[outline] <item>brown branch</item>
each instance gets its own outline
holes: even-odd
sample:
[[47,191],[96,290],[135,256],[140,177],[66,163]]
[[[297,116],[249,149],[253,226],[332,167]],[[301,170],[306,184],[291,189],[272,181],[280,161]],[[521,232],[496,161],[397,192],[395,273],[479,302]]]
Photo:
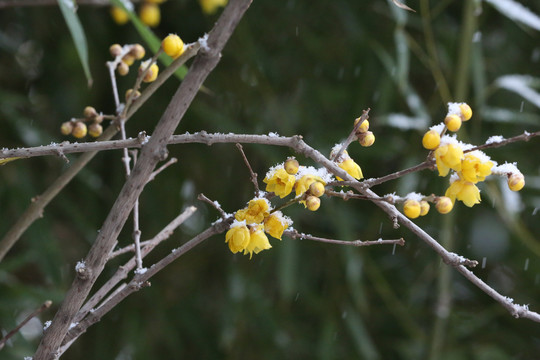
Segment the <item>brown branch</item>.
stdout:
[[[0,0],[0,9],[4,8],[15,7],[45,6],[58,6],[58,0]],[[111,6],[110,0],[77,0],[77,5],[107,6]],[[130,0],[133,2],[139,2],[142,0]]]
[[[92,309],[121,281],[127,277],[128,273],[134,269],[136,265],[136,257],[132,257],[131,259],[118,269],[114,275],[90,298],[76,315],[73,322],[80,322],[86,315]],[[147,255],[157,246],[171,236],[175,229],[179,227],[184,222],[197,210],[192,205],[185,210],[165,227],[153,238],[143,243],[141,254],[142,259]],[[109,260],[123,252],[134,251],[134,244],[117,251],[113,252],[109,255],[107,260]]]
[[330,239],[312,236],[312,235],[301,233],[294,229],[290,230],[285,230],[283,234],[290,237],[294,239],[303,239],[316,241],[326,243],[341,245],[345,245],[359,247],[377,245],[397,245],[404,246],[405,242],[403,238],[398,239],[386,240],[381,239],[373,241],[367,241],[357,240],[349,241]]
[[522,141],[528,142],[531,139],[535,137],[540,136],[540,131],[535,132],[531,133],[525,131],[523,134],[499,141],[492,142],[477,146],[468,150],[464,150],[464,153],[470,152],[476,150],[482,150],[490,148],[496,148],[504,146],[511,143]]
[[[51,325],[45,332],[33,360],[48,360],[56,357],[56,353],[63,341],[71,323],[105,265],[107,256],[111,251],[114,243],[124,225],[133,206],[142,191],[158,161],[163,160],[167,154],[167,142],[180,122],[204,81],[219,61],[223,48],[250,4],[251,0],[232,0],[224,10],[208,37],[207,45],[197,55],[191,67],[158,123],[152,136],[148,143],[142,150],[138,161],[116,200],[85,260],[87,270],[85,278],[76,277],[62,305],[56,314]],[[151,267],[148,273],[153,272]]]
[[92,325],[99,321],[106,314],[115,307],[128,296],[144,287],[149,285],[149,279],[151,278],[171,263],[211,236],[222,233],[229,228],[232,217],[229,221],[222,221],[213,225],[178,248],[174,249],[169,255],[162,259],[151,267],[145,272],[141,272],[135,275],[128,285],[123,287],[120,291],[116,292],[97,308],[87,314],[88,316],[82,320],[75,326],[69,330],[58,352],[60,354],[66,351],[72,343]]
[[[94,150],[83,155],[76,161],[61,175],[48,188],[45,192],[35,198],[30,205],[11,227],[0,242],[0,262],[28,227],[36,220],[42,216],[44,209],[52,199],[54,199],[59,193],[98,152]],[[160,74],[156,80],[147,87],[139,98],[131,106],[125,118],[126,123],[135,113],[157,89],[167,79],[183,64],[197,53],[200,47],[199,42],[186,46],[186,51]],[[102,141],[110,140],[118,131],[116,124],[111,124],[97,140]],[[56,149],[56,154],[52,155],[64,154],[64,152],[60,153]]]
[[203,194],[202,193],[198,195],[198,200],[202,201],[207,203],[214,208],[220,213],[221,218],[225,220],[225,219],[229,217],[217,202],[211,200]]
[[12,330],[5,335],[0,341],[0,350],[2,350],[8,340],[14,335],[29,321],[33,318],[40,314],[42,312],[47,309],[52,305],[52,301],[50,300],[46,300],[40,307],[35,310],[30,314],[18,325]]
[[244,162],[250,173],[250,178],[253,184],[254,184],[255,192],[257,195],[260,191],[258,184],[258,179],[257,174],[253,172],[252,168],[243,150],[242,144],[238,143],[237,142],[236,146],[240,152],[244,161]]

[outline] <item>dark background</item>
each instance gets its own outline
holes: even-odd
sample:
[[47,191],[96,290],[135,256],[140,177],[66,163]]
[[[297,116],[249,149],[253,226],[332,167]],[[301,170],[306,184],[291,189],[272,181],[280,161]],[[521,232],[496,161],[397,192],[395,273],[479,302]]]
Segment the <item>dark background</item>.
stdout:
[[[355,248],[288,239],[271,240],[273,248],[252,257],[230,254],[222,236],[213,237],[184,256],[152,280],[152,286],[133,295],[82,336],[62,358],[69,359],[312,359],[536,359],[540,351],[540,325],[525,319],[514,319],[504,308],[446,266],[432,250],[405,228],[395,229],[385,214],[371,203],[324,198],[320,209],[313,214],[296,205],[285,210],[298,230],[322,237],[365,240],[405,238],[406,246]],[[444,119],[447,101],[468,101],[475,115],[457,134],[464,141],[479,145],[492,135],[512,136],[540,130],[539,106],[497,86],[496,80],[503,75],[517,74],[534,76],[532,86],[540,89],[540,32],[507,18],[486,2],[409,0],[416,13],[406,12],[383,0],[289,1],[255,0],[224,50],[221,62],[205,83],[208,92],[200,92],[175,133],[199,131],[299,135],[326,155],[334,144],[346,137],[361,110],[371,107],[371,128],[378,140],[368,149],[353,143],[348,152],[360,164],[366,178],[381,176],[420,163],[428,153],[420,146],[424,130]],[[93,86],[88,88],[71,36],[57,6],[2,9],[0,15],[0,147],[34,146],[67,140],[59,132],[61,123],[79,115],[88,104],[105,113],[114,113],[114,103],[105,64],[111,43],[144,43],[131,23],[120,27],[113,22],[106,7],[80,6],[78,13],[88,40]],[[4,333],[45,300],[53,300],[53,308],[40,315],[41,321],[51,320],[73,278],[75,264],[85,256],[125,180],[120,151],[100,153],[45,210],[43,217],[30,227],[0,265],[0,327]],[[506,184],[493,176],[480,185],[483,203],[469,209],[460,202],[449,216],[434,212],[414,221],[451,250],[482,263],[473,271],[495,289],[538,312],[540,308],[539,177],[538,139],[487,151],[498,163],[517,161],[527,180],[526,188],[509,199]],[[194,145],[169,146],[170,155],[180,160],[147,186],[140,199],[143,240],[151,237],[190,204],[200,208],[194,217],[144,261],[147,267],[216,220],[218,212],[195,199],[201,191],[231,213],[244,206],[254,193],[247,169],[234,145]],[[42,192],[70,165],[58,158],[48,157],[16,161],[0,168],[0,236],[5,233],[34,197]],[[205,16],[195,0],[168,1],[162,5],[162,23],[153,31],[161,38],[172,32],[191,43],[210,30],[219,15]],[[151,133],[180,82],[172,77],[128,124],[128,137],[142,130]],[[427,170],[373,188],[378,194],[416,192],[443,194],[449,181]],[[254,170],[263,176],[269,167],[294,154],[287,149],[256,145],[243,146]],[[33,354],[40,336],[18,334],[0,354],[1,359],[19,359]],[[126,256],[108,265],[98,283],[102,284]],[[131,220],[118,240],[122,246],[131,242]],[[134,73],[118,80],[121,93],[132,85]],[[539,2],[521,1],[539,15]],[[308,159],[298,158],[303,165],[315,165]],[[406,119],[397,127],[395,118]]]

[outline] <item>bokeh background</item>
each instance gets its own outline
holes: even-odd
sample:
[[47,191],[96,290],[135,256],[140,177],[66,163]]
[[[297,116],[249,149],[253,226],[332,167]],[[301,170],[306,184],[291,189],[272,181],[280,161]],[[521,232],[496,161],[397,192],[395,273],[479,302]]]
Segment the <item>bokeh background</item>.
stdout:
[[[215,236],[194,249],[153,279],[152,286],[131,296],[82,336],[62,358],[80,359],[537,359],[540,353],[540,324],[512,317],[497,303],[443,264],[438,255],[405,228],[395,229],[382,211],[371,203],[324,198],[320,209],[312,214],[297,206],[286,209],[296,229],[322,237],[351,240],[405,237],[406,246],[355,248],[288,239],[271,240],[273,248],[252,258],[230,254],[222,236]],[[427,153],[421,146],[422,132],[445,117],[447,101],[468,101],[475,115],[459,132],[459,139],[479,145],[492,135],[512,136],[540,130],[540,26],[533,17],[531,27],[488,2],[411,0],[406,3],[418,12],[407,12],[384,0],[286,1],[255,0],[224,50],[222,59],[176,131],[300,134],[311,145],[325,153],[350,132],[353,120],[369,107],[371,128],[378,140],[368,149],[353,143],[348,152],[360,164],[367,178],[381,176],[423,162]],[[70,140],[59,133],[60,123],[80,115],[87,104],[107,114],[115,108],[105,64],[110,44],[145,43],[131,23],[119,27],[111,18],[108,7],[80,5],[78,13],[88,40],[93,86],[89,88],[71,36],[57,6],[2,8],[0,17],[0,147],[26,147]],[[51,319],[72,281],[74,265],[85,256],[125,180],[120,151],[100,153],[45,210],[43,217],[32,225],[0,265],[0,327],[4,334],[47,298],[55,304],[12,339],[0,354],[6,360],[31,356],[39,342],[42,322]],[[447,217],[433,211],[416,222],[448,248],[482,263],[473,271],[499,292],[540,311],[540,217],[539,139],[487,151],[498,163],[517,161],[528,185],[518,194],[509,194],[504,183],[493,177],[481,185],[482,203],[469,209],[460,202]],[[195,199],[200,192],[217,201],[230,213],[244,206],[254,193],[248,172],[235,145],[171,145],[169,154],[180,160],[147,186],[141,198],[141,230],[145,239],[154,235],[186,206],[198,206],[197,214],[143,262],[148,266],[219,218],[216,211]],[[0,167],[0,236],[4,235],[30,202],[70,165],[56,157],[21,160]],[[162,21],[153,31],[160,38],[175,32],[190,43],[209,31],[220,14],[205,15],[196,0],[170,0],[161,5]],[[172,77],[127,125],[129,137],[143,130],[151,133],[180,82]],[[373,188],[378,193],[444,193],[449,182],[425,170]],[[255,171],[262,177],[271,166],[294,154],[287,149],[256,145],[243,146]],[[118,80],[121,92],[129,88],[135,79],[134,73]],[[500,77],[517,74],[516,87],[510,91]],[[103,283],[125,257],[110,264],[99,279]],[[130,221],[118,240],[124,245],[130,243]],[[540,14],[539,2],[521,0],[533,13]],[[298,158],[303,165],[315,165],[308,159]]]

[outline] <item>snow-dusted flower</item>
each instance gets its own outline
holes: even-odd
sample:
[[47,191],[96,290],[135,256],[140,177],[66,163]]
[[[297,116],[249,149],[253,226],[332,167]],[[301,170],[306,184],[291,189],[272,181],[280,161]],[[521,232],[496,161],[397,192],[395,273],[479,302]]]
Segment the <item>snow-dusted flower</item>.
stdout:
[[258,224],[262,222],[265,217],[269,215],[269,205],[267,200],[263,198],[259,198],[257,199],[253,199],[248,202],[248,207],[237,211],[235,217],[237,221],[241,221],[245,220],[247,224],[251,224],[255,223]]
[[272,247],[269,242],[268,239],[263,230],[263,225],[259,225],[254,227],[250,230],[250,239],[248,245],[244,249],[244,255],[250,254],[250,260],[254,251],[256,255],[261,251],[268,249]]
[[436,161],[437,168],[439,172],[439,176],[446,176],[451,168],[456,171],[461,171],[461,161],[463,158],[463,151],[459,145],[450,143],[448,144],[442,145],[437,148],[434,153]]
[[310,187],[313,183],[319,182],[323,184],[324,184],[324,181],[320,177],[313,175],[308,174],[303,176],[298,180],[297,180],[295,184],[295,188],[296,196],[299,196],[305,193]]
[[288,174],[284,168],[278,168],[272,173],[267,175],[263,182],[267,184],[266,191],[273,192],[281,198],[283,198],[291,193],[292,190],[295,183],[295,176]]
[[462,201],[466,206],[471,207],[476,204],[480,203],[480,192],[476,185],[471,182],[461,179],[459,179],[454,181],[446,191],[445,196],[449,197],[452,201],[454,203],[456,199]]
[[274,213],[267,217],[264,221],[264,230],[273,237],[281,240],[284,230],[288,228],[290,221],[286,218],[279,212]]
[[225,242],[228,243],[231,252],[236,253],[245,249],[248,245],[250,241],[250,232],[244,222],[235,222],[231,227],[226,234],[226,238]]
[[484,181],[486,176],[489,176],[491,173],[491,169],[494,165],[493,161],[489,161],[489,158],[479,151],[474,151],[476,152],[467,153],[464,158],[461,164],[461,177],[465,180],[474,184],[480,181]]

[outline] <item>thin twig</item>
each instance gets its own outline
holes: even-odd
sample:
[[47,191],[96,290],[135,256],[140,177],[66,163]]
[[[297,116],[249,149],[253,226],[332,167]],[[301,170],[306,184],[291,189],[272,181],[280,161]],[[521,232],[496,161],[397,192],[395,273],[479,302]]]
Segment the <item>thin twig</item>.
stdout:
[[250,4],[251,0],[231,0],[218,19],[215,26],[209,34],[203,51],[198,54],[185,77],[158,123],[150,140],[143,148],[138,162],[120,192],[104,222],[98,235],[85,259],[85,263],[88,270],[85,279],[79,276],[75,278],[60,308],[53,319],[52,324],[45,332],[33,360],[48,360],[54,358],[62,343],[73,319],[87,297],[93,285],[103,270],[108,256],[136,201],[142,191],[157,163],[167,156],[167,142],[179,124],[205,80],[219,62],[223,48]]
[[[88,312],[92,309],[121,281],[126,278],[129,272],[135,268],[136,264],[136,259],[134,256],[122,266],[120,266],[114,275],[88,300],[77,314],[73,322],[78,322],[84,318]],[[143,258],[147,255],[157,246],[162,242],[170,238],[175,229],[179,227],[184,222],[197,210],[194,206],[190,206],[174,219],[153,238],[143,243],[143,245],[141,257]],[[132,243],[130,246],[113,252],[109,255],[107,260],[109,260],[121,253],[127,252],[123,250],[129,247],[132,252],[134,250],[134,246]]]
[[[0,242],[0,262],[30,225],[36,220],[42,216],[44,209],[52,199],[54,199],[58,194],[98,152],[91,150],[72,163],[70,167],[51,184],[44,193],[35,197],[37,201],[33,201],[30,205],[10,228]],[[130,108],[125,118],[127,122],[132,116],[165,81],[181,66],[188,60],[197,54],[200,47],[200,42],[196,43],[187,45],[185,52],[163,71],[154,82],[149,85],[138,99],[133,104]],[[118,130],[115,124],[111,124],[98,139],[98,142],[110,140],[116,134]],[[56,155],[59,153],[52,153],[51,155]]]
[[357,240],[349,241],[330,239],[312,236],[313,235],[298,232],[298,231],[294,229],[292,230],[285,230],[283,234],[290,237],[294,239],[303,239],[316,241],[326,243],[341,245],[345,245],[359,247],[377,245],[397,245],[404,246],[405,242],[403,238],[397,239],[386,240],[380,239],[372,241],[367,241]]
[[244,161],[244,162],[250,173],[250,177],[251,181],[253,183],[255,190],[256,195],[260,192],[258,184],[258,179],[257,174],[253,172],[252,168],[243,150],[243,148],[241,144],[236,142],[236,146],[240,152]]
[[341,147],[337,153],[333,154],[330,159],[333,161],[335,161],[340,158],[343,153],[348,147],[357,137],[356,133],[364,121],[365,121],[369,118],[369,114],[370,108],[366,109],[368,110],[363,110],[363,112],[358,123],[354,126],[352,130],[349,134],[346,140],[342,143]]
[[154,180],[157,175],[173,164],[178,162],[177,158],[174,158],[174,157],[170,159],[164,164],[156,170],[152,172],[151,176],[149,178],[148,182],[150,182]]
[[102,317],[115,307],[129,295],[147,285],[150,278],[151,278],[166,267],[171,263],[210,237],[214,235],[222,233],[229,228],[232,217],[227,221],[216,223],[178,248],[174,249],[171,253],[148,269],[146,272],[136,274],[127,286],[123,287],[120,291],[116,292],[97,308],[90,312],[86,318],[82,320],[74,327],[70,329],[61,346],[58,351],[60,355],[66,351],[76,338],[85,332],[87,328],[99,321]]
[[207,203],[217,210],[219,212],[222,219],[227,219],[229,216],[221,207],[219,203],[216,202],[218,201],[213,201],[211,200],[203,194],[202,193],[198,195],[198,200],[202,201]]
[[5,335],[0,341],[0,350],[2,350],[8,340],[14,335],[29,321],[33,318],[40,314],[42,312],[47,309],[52,305],[52,301],[50,300],[46,300],[40,307],[35,310],[30,314],[18,325],[12,330]]

